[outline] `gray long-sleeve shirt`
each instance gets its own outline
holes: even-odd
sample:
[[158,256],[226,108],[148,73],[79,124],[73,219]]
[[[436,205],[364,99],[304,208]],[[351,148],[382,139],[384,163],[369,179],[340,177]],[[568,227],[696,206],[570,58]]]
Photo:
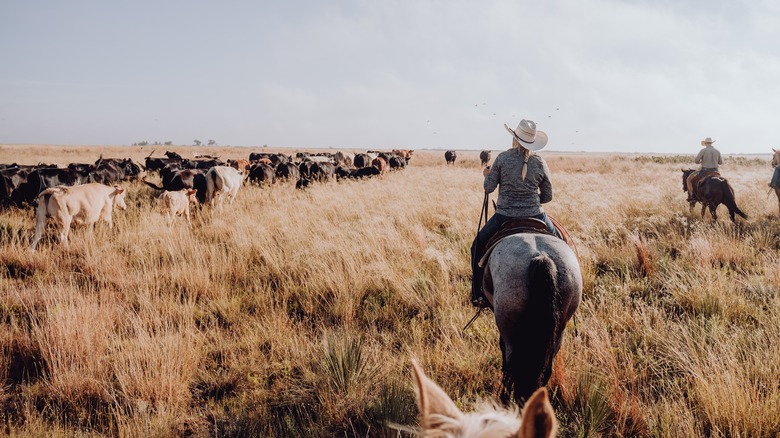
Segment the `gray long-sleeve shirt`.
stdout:
[[718,169],[718,165],[722,164],[722,160],[720,152],[712,146],[707,146],[702,148],[695,159],[695,164],[701,164],[701,168],[711,168]]
[[540,204],[551,202],[553,193],[548,166],[544,159],[535,154],[531,155],[528,160],[525,180],[521,180],[521,176],[524,154],[518,149],[510,149],[499,154],[484,181],[484,190],[488,193],[492,193],[500,184],[496,213],[511,217],[527,217],[537,215],[545,211]]

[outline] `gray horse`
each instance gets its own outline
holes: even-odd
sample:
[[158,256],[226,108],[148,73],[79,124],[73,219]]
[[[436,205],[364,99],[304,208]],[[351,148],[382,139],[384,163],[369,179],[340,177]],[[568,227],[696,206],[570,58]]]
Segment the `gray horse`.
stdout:
[[567,322],[574,314],[580,303],[582,294],[582,277],[577,257],[570,247],[560,239],[544,234],[527,233],[511,235],[498,242],[486,256],[484,280],[484,290],[487,298],[493,307],[500,338],[502,354],[503,389],[502,400],[508,402],[511,394],[520,406],[539,387],[546,385],[552,373],[553,360],[561,345],[563,332]]

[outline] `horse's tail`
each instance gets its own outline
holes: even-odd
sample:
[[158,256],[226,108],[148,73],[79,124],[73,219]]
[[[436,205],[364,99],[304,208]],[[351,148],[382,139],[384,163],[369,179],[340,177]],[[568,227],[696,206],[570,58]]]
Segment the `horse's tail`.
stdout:
[[[543,253],[531,259],[529,267],[530,305],[536,315],[534,319],[539,335],[536,339],[538,348],[546,350],[550,355],[549,360],[551,360],[555,350],[553,346],[557,345],[560,307],[561,307],[557,281],[557,268],[554,262],[548,255]],[[546,384],[546,380],[541,384]]]
[[542,253],[532,258],[529,265],[527,286],[528,292],[527,304],[520,319],[516,321],[511,334],[511,339],[507,339],[513,351],[512,358],[505,371],[504,389],[508,392],[513,390],[516,402],[520,403],[534,391],[548,382],[552,371],[552,362],[559,343],[559,334],[561,299],[558,289],[557,268],[553,260],[546,254]]
[[735,199],[735,195],[733,189],[727,180],[723,179],[723,184],[725,185],[724,194],[723,204],[728,208],[731,220],[734,221],[735,219],[735,213],[742,217],[744,219],[748,219],[748,216],[737,207]]

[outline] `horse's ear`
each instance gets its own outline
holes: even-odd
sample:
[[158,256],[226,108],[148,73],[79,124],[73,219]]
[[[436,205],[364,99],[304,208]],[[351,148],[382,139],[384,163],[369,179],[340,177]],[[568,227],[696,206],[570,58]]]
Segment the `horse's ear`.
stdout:
[[522,423],[517,435],[518,438],[540,437],[554,437],[557,432],[557,421],[552,407],[549,401],[547,391],[543,386],[535,392],[527,401],[522,411]]
[[463,414],[457,407],[447,394],[435,383],[427,377],[414,359],[412,359],[412,366],[417,386],[417,402],[420,413],[421,421],[420,423],[424,430],[429,430],[435,428],[437,424],[441,423],[441,419],[432,418],[432,416],[438,416],[445,417],[457,420],[462,420]]

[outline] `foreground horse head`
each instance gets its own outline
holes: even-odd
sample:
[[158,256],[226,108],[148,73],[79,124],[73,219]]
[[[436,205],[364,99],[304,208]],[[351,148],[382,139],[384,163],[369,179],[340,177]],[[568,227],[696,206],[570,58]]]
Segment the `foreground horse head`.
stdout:
[[509,410],[486,404],[480,412],[462,413],[444,390],[426,376],[414,360],[412,364],[417,385],[417,400],[421,418],[420,422],[425,436],[438,437],[460,437],[464,438],[475,437],[520,437],[524,438],[539,437],[552,437],[556,435],[557,424],[553,410],[548,400],[547,391],[543,388],[537,390],[524,406],[521,418],[516,410]]
[[486,261],[483,287],[486,296],[492,305],[499,334],[502,353],[503,391],[502,400],[507,402],[512,394],[516,403],[521,404],[537,389],[547,384],[552,372],[553,360],[561,345],[563,333],[567,322],[574,314],[580,303],[582,294],[582,277],[577,257],[571,248],[561,240],[551,235],[529,233],[511,235],[499,241],[493,248]]

